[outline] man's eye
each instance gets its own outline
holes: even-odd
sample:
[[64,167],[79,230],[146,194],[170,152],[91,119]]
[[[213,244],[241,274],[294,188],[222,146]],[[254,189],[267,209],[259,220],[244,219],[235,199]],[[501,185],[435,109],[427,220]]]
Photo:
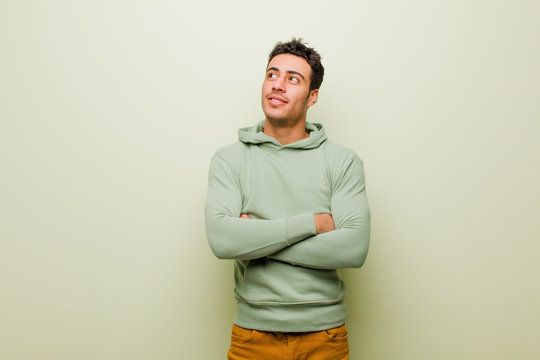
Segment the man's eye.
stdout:
[[268,73],[268,78],[271,79],[276,79],[277,77],[278,76],[274,73],[270,73],[269,75]]
[[290,77],[290,81],[295,84],[299,82],[298,78],[296,77]]

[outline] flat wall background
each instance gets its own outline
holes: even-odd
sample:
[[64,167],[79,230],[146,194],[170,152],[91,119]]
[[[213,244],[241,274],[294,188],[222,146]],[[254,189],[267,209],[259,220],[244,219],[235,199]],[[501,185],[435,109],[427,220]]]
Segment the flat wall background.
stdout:
[[0,359],[18,360],[224,359],[234,312],[232,293],[232,262],[214,259],[205,239],[203,212],[209,158],[217,148],[236,141],[236,129],[263,119],[259,97],[268,53],[276,41],[301,36],[320,51],[327,72],[317,105],[310,110],[309,120],[324,123],[331,139],[355,150],[365,162],[368,194],[373,216],[372,246],[365,267],[347,271],[351,359],[386,360],[459,360],[536,359],[540,357],[540,261],[540,232],[536,221],[540,212],[540,94],[539,4],[534,1],[301,1],[274,3],[251,1],[210,2],[146,1],[2,1],[0,10]]

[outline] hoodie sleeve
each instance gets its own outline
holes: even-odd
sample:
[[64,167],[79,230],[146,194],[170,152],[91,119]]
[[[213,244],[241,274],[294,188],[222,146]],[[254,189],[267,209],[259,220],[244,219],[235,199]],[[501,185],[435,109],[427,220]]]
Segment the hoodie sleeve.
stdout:
[[312,214],[307,213],[279,219],[268,220],[252,219],[241,219],[242,199],[240,188],[239,171],[227,161],[225,156],[218,152],[212,159],[209,174],[208,190],[205,211],[205,217],[207,236],[211,249],[218,258],[225,259],[251,259],[264,257],[316,234],[314,219]]
[[346,165],[336,181],[331,200],[331,214],[335,222],[336,230],[311,237],[301,242],[272,254],[270,258],[301,266],[322,269],[355,268],[362,266],[367,255],[370,235],[370,212],[366,195],[363,165],[358,157],[354,156]]

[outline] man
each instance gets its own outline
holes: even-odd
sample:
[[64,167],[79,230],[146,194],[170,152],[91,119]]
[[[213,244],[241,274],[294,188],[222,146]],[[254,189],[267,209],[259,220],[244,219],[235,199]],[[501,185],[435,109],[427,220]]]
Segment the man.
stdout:
[[206,227],[210,246],[218,258],[235,260],[235,297],[237,301],[237,314],[233,327],[228,358],[234,360],[294,359],[325,360],[349,358],[347,332],[344,325],[346,312],[344,301],[345,288],[337,269],[362,266],[367,254],[369,239],[369,210],[365,191],[362,161],[350,150],[327,141],[323,125],[306,122],[307,109],[316,103],[324,72],[318,53],[297,39],[285,43],[278,43],[270,54],[262,89],[262,107],[266,118],[254,126],[239,130],[239,142],[217,151],[211,162],[206,210]]

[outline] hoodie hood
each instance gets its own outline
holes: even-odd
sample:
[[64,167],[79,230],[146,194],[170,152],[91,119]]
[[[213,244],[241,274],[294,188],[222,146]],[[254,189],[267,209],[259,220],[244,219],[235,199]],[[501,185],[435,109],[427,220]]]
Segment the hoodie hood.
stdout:
[[297,149],[311,149],[319,147],[327,138],[324,128],[322,124],[306,122],[306,131],[309,132],[309,137],[300,140],[290,144],[284,145],[280,144],[276,139],[263,133],[265,121],[264,120],[251,127],[245,127],[238,130],[239,141],[248,144],[252,144],[274,149],[276,150],[288,148]]

